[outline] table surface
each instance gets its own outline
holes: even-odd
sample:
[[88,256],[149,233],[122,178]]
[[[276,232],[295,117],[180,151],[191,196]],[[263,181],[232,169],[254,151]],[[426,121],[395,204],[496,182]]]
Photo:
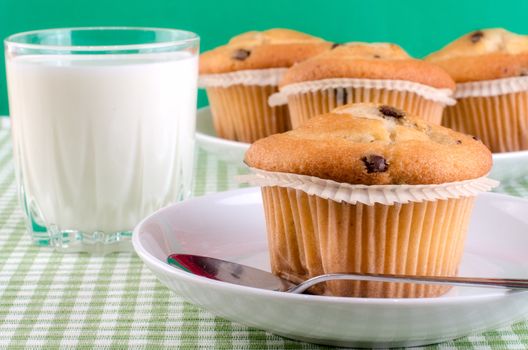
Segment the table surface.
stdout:
[[[189,304],[160,284],[134,253],[120,253],[101,257],[84,254],[61,254],[48,249],[32,246],[25,231],[22,214],[17,202],[9,129],[0,129],[0,348],[64,348],[68,347],[89,348],[151,348],[168,347],[186,349],[206,348],[215,349],[322,349],[327,347],[293,341],[219,318],[202,309]],[[528,349],[528,321],[522,321],[511,326],[425,348],[432,349]],[[233,178],[242,169],[218,160],[215,156],[200,150],[198,154],[194,195],[198,196],[213,192],[222,191],[238,187]],[[528,177],[501,185],[499,191],[519,196],[528,196]]]

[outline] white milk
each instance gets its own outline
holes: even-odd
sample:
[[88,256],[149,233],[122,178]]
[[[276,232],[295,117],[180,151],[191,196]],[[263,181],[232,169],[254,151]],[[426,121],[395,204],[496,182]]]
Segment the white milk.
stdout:
[[160,62],[160,55],[58,56],[24,56],[8,59],[7,66],[9,97],[18,180],[23,186],[29,206],[43,217],[47,226],[54,225],[61,230],[76,230],[84,232],[103,231],[107,233],[131,230],[142,218],[159,208],[188,194],[190,190],[193,162],[196,95],[197,57],[179,53],[165,55]]

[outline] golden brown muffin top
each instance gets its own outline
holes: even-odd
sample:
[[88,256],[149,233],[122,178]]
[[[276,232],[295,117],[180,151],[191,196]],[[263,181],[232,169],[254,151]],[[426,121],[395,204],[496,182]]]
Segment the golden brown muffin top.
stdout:
[[261,32],[253,31],[241,34],[232,38],[228,44],[200,54],[200,74],[211,74],[232,72],[241,70],[275,68],[287,68],[296,63],[330,49],[332,43],[327,42],[322,39],[303,33],[287,29],[272,29]]
[[454,90],[456,84],[445,71],[430,63],[410,57],[402,48],[397,45],[388,43],[363,43],[355,42],[338,46],[294,66],[287,71],[279,86],[302,82],[334,78],[356,78],[401,80],[410,81],[438,88],[448,88]]
[[401,110],[385,105],[360,103],[342,106],[327,114],[314,117],[297,129],[285,133],[273,135],[259,140],[252,144],[245,156],[246,165],[262,170],[312,176],[344,183],[371,185],[400,184],[439,184],[474,179],[484,176],[490,171],[492,164],[491,153],[482,142],[475,138],[444,127],[430,124]]
[[519,35],[500,28],[492,29],[478,30],[465,35],[449,44],[440,50],[427,56],[424,60],[434,63],[443,68],[451,75],[456,82],[464,82],[488,80],[528,75],[528,35]]

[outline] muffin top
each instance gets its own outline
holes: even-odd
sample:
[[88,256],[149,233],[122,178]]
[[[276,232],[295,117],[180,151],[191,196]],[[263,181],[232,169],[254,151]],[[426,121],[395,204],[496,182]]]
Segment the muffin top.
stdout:
[[361,43],[357,42],[334,46],[333,50],[327,51],[296,65],[287,71],[281,82],[280,86],[301,82],[335,78],[350,78],[385,79],[411,81],[438,88],[448,88],[454,90],[455,84],[449,75],[442,69],[428,62],[412,58],[398,45],[387,43]]
[[274,68],[287,68],[296,63],[330,49],[332,43],[327,42],[322,39],[303,33],[287,29],[272,29],[261,32],[253,31],[241,34],[232,38],[228,44],[200,54],[200,74],[209,74],[224,73],[242,70]]
[[312,176],[344,183],[371,185],[402,184],[416,185],[421,184],[439,184],[474,179],[484,176],[490,171],[492,163],[491,153],[477,138],[454,131],[450,129],[428,123],[419,118],[407,115],[404,111],[385,105],[360,103],[342,106],[329,113],[314,117],[297,129],[281,134],[276,134],[253,143],[245,155],[245,163],[251,167],[263,170]]
[[452,42],[440,50],[429,55],[425,59],[436,64],[446,70],[456,82],[466,82],[496,79],[528,75],[528,36],[516,34],[503,29],[488,29],[471,32]]

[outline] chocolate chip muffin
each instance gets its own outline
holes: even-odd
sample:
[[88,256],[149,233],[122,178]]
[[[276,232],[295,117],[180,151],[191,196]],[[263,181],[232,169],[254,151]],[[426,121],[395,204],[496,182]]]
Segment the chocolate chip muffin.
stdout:
[[524,150],[528,149],[528,89],[528,36],[515,34],[503,29],[485,29],[469,33],[449,44],[439,51],[428,56],[426,60],[440,66],[450,74],[457,84],[455,96],[458,104],[445,109],[444,125],[466,133],[477,135],[494,152],[504,152]]
[[285,29],[271,29],[263,32],[254,31],[239,35],[231,39],[228,44],[204,53],[200,57],[200,85],[206,88],[211,107],[216,132],[220,137],[236,141],[251,142],[263,137],[291,129],[287,108],[283,106],[271,107],[267,104],[268,97],[277,90],[278,82],[289,66],[329,49],[332,44],[307,34]]
[[337,107],[348,103],[369,102],[390,104],[406,110],[436,124],[440,124],[444,106],[455,102],[451,97],[455,84],[449,75],[442,69],[432,64],[411,57],[401,48],[395,44],[383,43],[351,43],[336,46],[332,49],[294,66],[287,71],[280,83],[280,92],[269,99],[272,106],[288,103],[293,129],[315,115],[326,113]]
[[[485,177],[492,165],[491,153],[482,143],[472,137],[425,121],[393,106],[374,104],[350,104],[336,109],[330,113],[314,117],[298,128],[288,132],[271,136],[255,142],[246,153],[245,162],[252,168],[253,174],[246,177],[247,181],[261,186],[266,220],[272,272],[296,283],[321,274],[350,272],[453,276],[457,274],[475,196],[480,192],[490,190],[497,183]],[[325,295],[369,297],[433,297],[444,293],[449,289],[442,286],[366,282],[333,281],[316,287],[311,292]]]

